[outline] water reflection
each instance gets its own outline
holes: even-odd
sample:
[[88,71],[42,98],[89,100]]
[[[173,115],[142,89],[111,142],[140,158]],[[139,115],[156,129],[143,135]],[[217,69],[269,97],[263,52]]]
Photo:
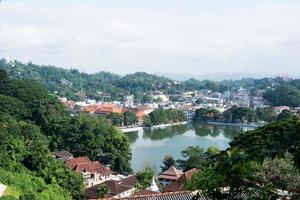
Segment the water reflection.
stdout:
[[127,134],[129,141],[129,143],[133,143],[137,140],[139,136],[138,135],[138,131],[133,131],[135,132],[130,132]]
[[185,134],[188,129],[189,128],[185,125],[180,125],[178,126],[174,126],[161,129],[152,129],[154,130],[149,129],[145,129],[143,134],[143,138],[148,139],[148,138],[152,140],[162,140],[166,138],[171,138],[177,135]]
[[162,129],[155,129],[153,130],[147,129],[136,132],[127,133],[130,143],[132,151],[132,169],[136,172],[142,169],[146,166],[150,166],[158,170],[164,156],[170,154],[176,159],[181,158],[181,152],[189,146],[194,146],[198,145],[206,150],[210,146],[215,146],[221,150],[225,149],[229,146],[229,142],[244,130],[242,128],[235,126],[214,125],[202,124],[189,124],[187,125],[183,125],[170,127]]
[[244,129],[240,127],[236,126],[218,125],[200,124],[194,124],[194,128],[196,135],[203,137],[210,135],[210,136],[215,137],[220,136],[218,135],[222,134],[227,138],[232,140],[235,137],[239,134],[244,131]]

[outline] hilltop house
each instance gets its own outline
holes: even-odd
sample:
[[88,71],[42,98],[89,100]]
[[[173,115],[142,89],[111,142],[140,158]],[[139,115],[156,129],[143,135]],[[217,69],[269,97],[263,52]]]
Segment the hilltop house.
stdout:
[[71,169],[79,173],[83,178],[85,187],[91,187],[95,185],[111,179],[112,173],[112,172],[109,167],[107,167],[103,165],[98,161],[91,161],[86,157],[80,157],[76,158],[70,159],[66,161],[66,165]]

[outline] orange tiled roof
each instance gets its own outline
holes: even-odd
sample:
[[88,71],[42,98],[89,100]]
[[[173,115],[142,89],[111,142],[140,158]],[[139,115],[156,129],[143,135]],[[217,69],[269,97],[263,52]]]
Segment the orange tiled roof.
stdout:
[[84,112],[97,113],[122,113],[123,111],[123,109],[114,104],[102,104],[98,105],[92,105],[86,106],[83,108]]

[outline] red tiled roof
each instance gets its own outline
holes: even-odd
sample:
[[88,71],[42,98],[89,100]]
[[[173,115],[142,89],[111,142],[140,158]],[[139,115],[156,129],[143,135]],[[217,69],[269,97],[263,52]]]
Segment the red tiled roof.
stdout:
[[104,166],[98,161],[93,161],[95,162],[90,162],[78,164],[75,169],[75,171],[80,172],[89,172],[94,173],[96,172],[102,175],[107,175],[112,173],[112,172],[109,167]]
[[103,183],[96,185],[85,190],[85,192],[84,196],[88,198],[89,199],[97,199],[98,197],[98,193],[97,191],[99,187],[101,184],[105,184],[108,187],[109,191],[108,198],[111,197],[113,197],[128,190],[132,189],[132,187],[124,185],[117,181],[111,180],[107,181],[106,181]]
[[170,168],[160,174],[158,177],[159,178],[174,180],[176,180],[180,178],[183,174],[183,172],[182,171],[177,169],[173,166],[170,167]]
[[74,158],[66,161],[66,165],[70,168],[78,172],[89,172],[94,173],[96,172],[102,175],[107,175],[112,173],[112,171],[107,167],[103,165],[98,161],[91,161],[86,157],[77,157],[79,158]]
[[120,181],[121,183],[122,184],[128,186],[134,187],[138,181],[135,175],[130,175],[132,176],[129,176],[126,178]]
[[73,158],[69,160],[66,161],[66,165],[70,168],[73,169],[79,164],[85,163],[87,162],[91,162],[89,158],[85,157],[76,157],[78,158]]
[[184,175],[186,179],[186,180],[190,181],[191,180],[193,175],[199,172],[196,168],[194,168],[184,173]]
[[110,190],[110,194],[114,196],[124,192],[125,191],[130,190],[132,187],[121,184],[117,181],[109,180],[111,181],[106,181],[105,183],[109,189]]
[[173,182],[169,185],[164,188],[163,191],[166,192],[170,192],[183,191],[185,190],[184,185],[185,181],[187,180],[191,180],[193,174],[197,173],[198,171],[198,170],[194,168],[186,172],[177,180]]
[[134,193],[132,196],[143,195],[151,195],[156,194],[158,193],[153,191],[146,189],[144,190],[143,190],[139,192]]

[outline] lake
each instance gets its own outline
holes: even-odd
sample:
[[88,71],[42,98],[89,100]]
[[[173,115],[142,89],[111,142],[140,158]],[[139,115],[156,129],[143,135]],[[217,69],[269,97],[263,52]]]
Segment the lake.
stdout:
[[229,146],[229,142],[231,141],[245,129],[237,126],[198,124],[189,124],[187,125],[183,125],[170,127],[162,129],[158,129],[152,130],[146,129],[139,131],[126,133],[129,139],[132,151],[132,169],[136,172],[146,167],[150,167],[156,170],[156,173],[160,172],[160,168],[161,162],[166,155],[172,155],[175,160],[181,158],[181,151],[185,150],[189,146],[199,146],[205,149],[211,146],[217,147],[221,150],[225,149]]

